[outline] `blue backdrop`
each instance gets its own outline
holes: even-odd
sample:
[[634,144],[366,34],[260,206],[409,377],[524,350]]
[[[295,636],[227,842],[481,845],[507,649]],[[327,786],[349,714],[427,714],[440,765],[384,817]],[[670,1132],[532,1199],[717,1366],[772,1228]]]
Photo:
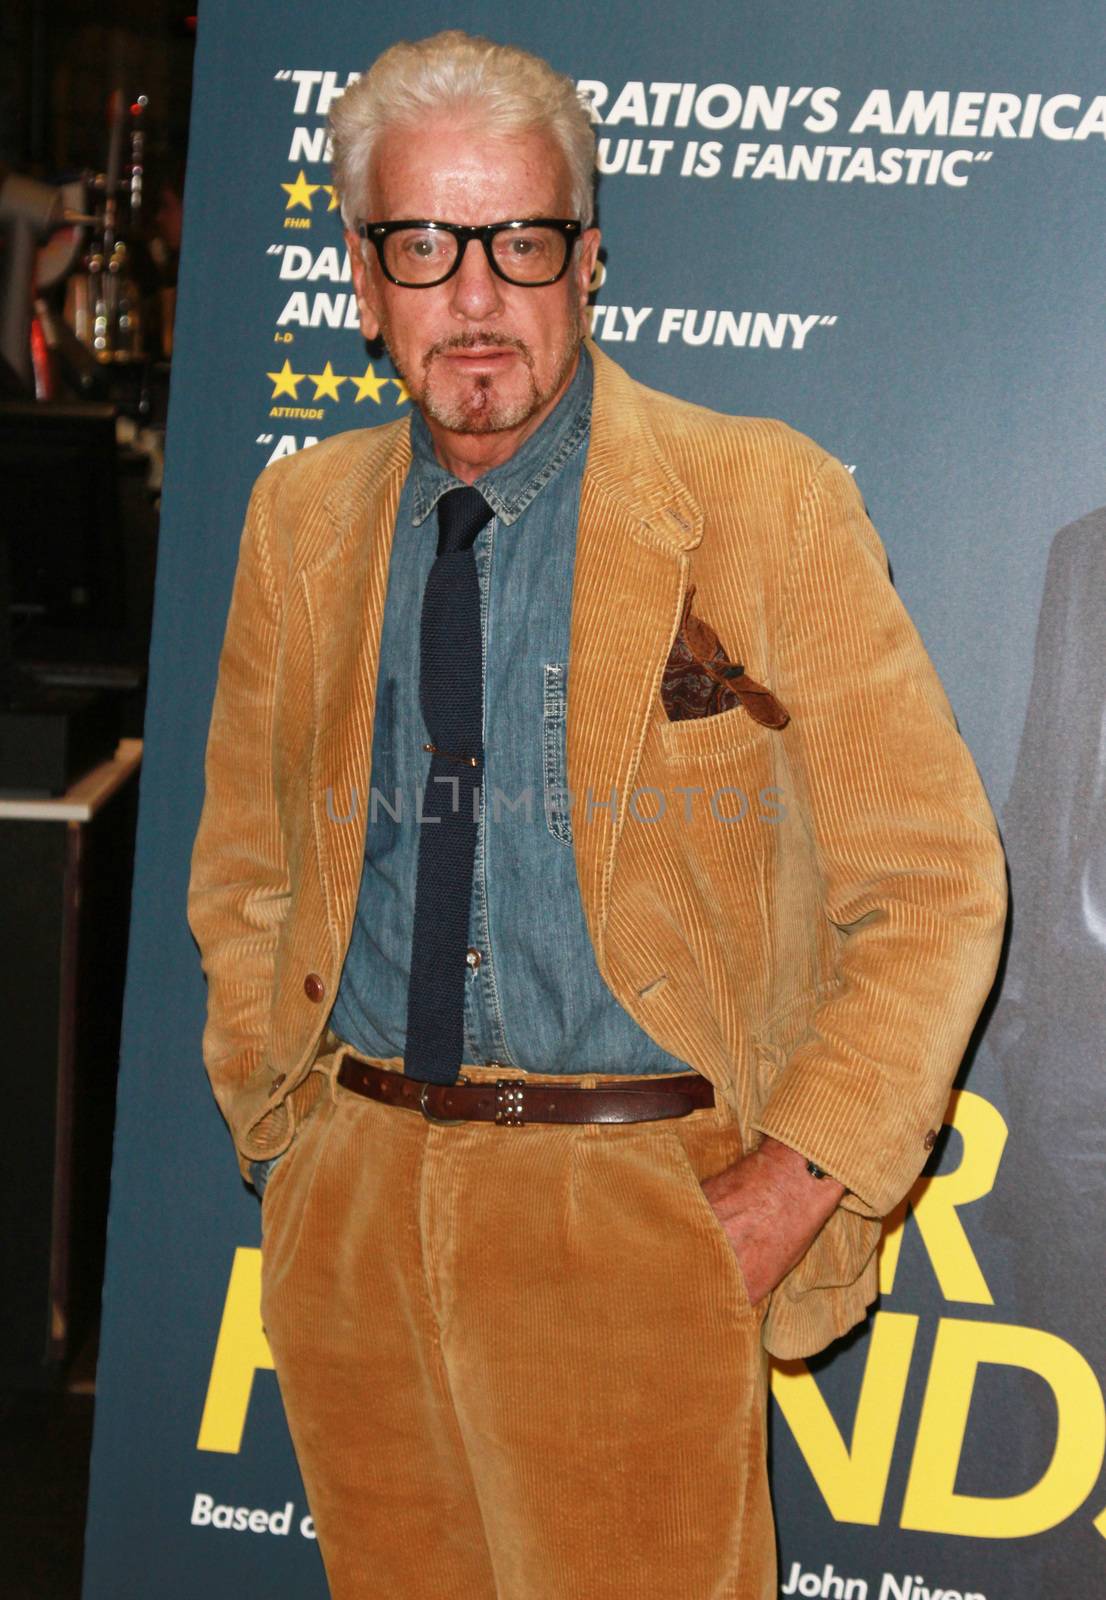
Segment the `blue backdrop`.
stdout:
[[596,336],[638,379],[721,410],[778,415],[817,438],[853,469],[1006,831],[1016,907],[1004,988],[948,1114],[953,1128],[884,1243],[881,1304],[864,1331],[823,1357],[776,1372],[773,1445],[783,1593],[891,1600],[1101,1594],[1106,1534],[1102,1207],[1105,1198],[1106,740],[1103,723],[1106,507],[1106,30],[1092,0],[1021,6],[929,0],[750,1],[738,8],[694,0],[671,14],[628,3],[423,4],[410,18],[340,0],[312,11],[284,0],[208,0],[201,14],[126,1015],[84,1590],[87,1600],[216,1600],[250,1592],[306,1600],[327,1592],[256,1309],[259,1221],[201,1071],[204,985],[184,914],[189,853],[202,799],[202,754],[241,522],[251,481],[267,462],[337,430],[392,420],[410,404],[389,365],[369,357],[359,334],[324,149],[328,101],[392,39],[459,25],[533,48],[584,85],[599,122],[605,277],[596,294]]

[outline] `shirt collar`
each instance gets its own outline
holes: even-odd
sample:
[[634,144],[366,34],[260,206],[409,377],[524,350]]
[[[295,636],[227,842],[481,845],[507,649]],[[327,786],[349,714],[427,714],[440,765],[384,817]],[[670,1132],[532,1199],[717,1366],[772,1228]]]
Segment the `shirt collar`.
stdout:
[[[591,357],[582,344],[577,369],[569,386],[550,415],[508,460],[475,481],[476,485],[503,524],[513,523],[577,449],[590,428],[593,376]],[[463,484],[437,462],[430,432],[419,410],[412,411],[410,480],[413,491],[412,525],[419,526],[429,516],[444,493]]]

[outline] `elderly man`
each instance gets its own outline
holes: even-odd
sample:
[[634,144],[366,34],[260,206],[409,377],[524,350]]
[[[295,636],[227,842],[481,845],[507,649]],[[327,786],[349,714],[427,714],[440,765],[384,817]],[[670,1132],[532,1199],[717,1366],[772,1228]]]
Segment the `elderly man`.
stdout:
[[250,504],[220,668],[189,911],[210,983],[205,1060],[246,1174],[263,1190],[263,1314],[333,1596],[433,1600],[753,1600],[775,1594],[774,1543],[765,1467],[766,1353],[812,1353],[861,1319],[873,1295],[879,1220],[915,1179],[937,1135],[950,1082],[994,972],[1004,908],[1003,861],[978,779],[847,474],[810,441],[773,422],[723,417],[640,388],[583,337],[599,236],[592,224],[594,134],[570,84],[532,56],[454,32],[388,51],[340,102],[334,118],[335,170],[365,337],[383,338],[417,408],[409,421],[336,437],[263,473]]

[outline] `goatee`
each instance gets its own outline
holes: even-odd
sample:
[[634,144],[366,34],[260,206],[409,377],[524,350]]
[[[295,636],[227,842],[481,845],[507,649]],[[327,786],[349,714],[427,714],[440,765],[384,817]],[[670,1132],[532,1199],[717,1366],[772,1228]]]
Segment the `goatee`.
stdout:
[[[380,332],[392,360],[415,403],[429,420],[454,433],[480,435],[506,431],[521,427],[559,392],[578,354],[582,330],[579,324],[569,331],[547,387],[538,383],[533,352],[524,341],[498,332],[462,332],[436,342],[422,355],[420,377],[412,381],[412,374],[399,368],[386,327]],[[457,350],[505,348],[516,352],[529,380],[523,393],[509,397],[502,394],[493,373],[478,373],[457,383],[436,381],[442,370],[437,362]]]

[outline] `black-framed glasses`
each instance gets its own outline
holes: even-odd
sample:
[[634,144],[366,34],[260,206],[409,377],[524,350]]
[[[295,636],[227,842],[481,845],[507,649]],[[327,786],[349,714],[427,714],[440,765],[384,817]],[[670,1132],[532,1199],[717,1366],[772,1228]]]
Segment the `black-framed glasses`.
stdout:
[[468,242],[479,239],[492,270],[504,280],[517,286],[537,287],[555,283],[566,273],[573,245],[581,233],[581,221],[543,217],[468,227],[433,221],[403,220],[376,223],[360,222],[356,232],[375,246],[383,273],[394,285],[412,288],[429,288],[447,281],[458,269]]

